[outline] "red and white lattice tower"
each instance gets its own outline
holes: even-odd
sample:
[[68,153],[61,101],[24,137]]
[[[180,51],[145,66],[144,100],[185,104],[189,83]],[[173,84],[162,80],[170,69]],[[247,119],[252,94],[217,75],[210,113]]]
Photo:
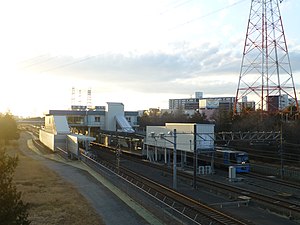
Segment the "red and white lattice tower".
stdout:
[[263,112],[272,113],[281,112],[291,106],[293,106],[294,111],[298,112],[299,109],[288,51],[278,0],[252,0],[245,41],[237,91],[236,94],[236,100],[234,106],[234,113],[236,114],[244,110],[255,110],[259,109]]
[[90,109],[92,108],[92,91],[90,87],[87,91],[87,108]]
[[75,87],[72,87],[72,91],[71,102],[71,107],[75,105],[75,93],[76,95],[75,91]]

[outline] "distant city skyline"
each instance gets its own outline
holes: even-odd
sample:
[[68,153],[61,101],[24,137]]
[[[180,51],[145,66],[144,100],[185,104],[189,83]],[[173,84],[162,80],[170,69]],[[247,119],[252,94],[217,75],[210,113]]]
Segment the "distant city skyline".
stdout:
[[[91,0],[63,1],[13,0],[0,2],[0,24],[2,28],[2,36],[0,40],[0,55],[1,61],[0,72],[2,80],[1,91],[0,112],[11,111],[14,115],[25,116],[39,116],[51,109],[66,109],[71,107],[72,88],[81,89],[83,94],[91,87],[92,93],[92,105],[103,105],[107,102],[122,102],[127,110],[139,110],[151,108],[168,108],[168,100],[173,98],[187,98],[193,96],[196,91],[204,92],[204,97],[227,96],[235,96],[236,91],[251,0],[205,0],[201,1],[191,0],[157,0],[149,1],[137,0],[119,1]],[[300,82],[300,47],[298,23],[299,19],[300,1],[294,0],[285,0],[280,4],[280,8],[292,66],[296,90],[299,94]]]

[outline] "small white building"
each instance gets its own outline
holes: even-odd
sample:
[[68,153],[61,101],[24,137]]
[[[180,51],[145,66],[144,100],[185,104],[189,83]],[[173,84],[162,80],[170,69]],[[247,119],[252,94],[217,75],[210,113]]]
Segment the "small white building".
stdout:
[[166,123],[165,126],[146,126],[146,137],[144,141],[147,157],[149,159],[152,161],[156,161],[163,156],[166,163],[167,161],[167,149],[172,150],[174,149],[174,143],[176,143],[176,150],[184,154],[198,152],[196,153],[207,152],[212,152],[214,149],[214,139],[215,141],[214,132],[214,124],[207,124],[185,123]]
[[53,116],[46,116],[45,119],[45,125],[44,129],[40,129],[39,134],[39,140],[46,146],[50,149],[54,151],[57,147],[64,148],[66,147],[66,136],[71,133],[65,116],[55,116],[51,115]]

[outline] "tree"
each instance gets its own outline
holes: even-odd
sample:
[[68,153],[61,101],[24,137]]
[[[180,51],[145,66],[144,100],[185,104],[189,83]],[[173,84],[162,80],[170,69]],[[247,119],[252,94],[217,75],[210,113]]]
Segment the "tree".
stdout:
[[206,117],[205,113],[201,113],[198,111],[196,111],[193,115],[188,118],[187,122],[194,123],[208,123],[207,117]]
[[6,154],[4,148],[1,148],[0,151],[0,225],[6,225],[8,224],[13,225],[27,225],[31,222],[27,219],[28,215],[28,210],[29,204],[24,204],[21,198],[21,192],[18,192],[15,185],[13,183],[13,174],[15,169],[17,165],[18,159],[17,157],[11,157]]
[[237,116],[235,116],[232,122],[232,131],[241,131],[245,132],[250,131],[277,131],[281,128],[279,128],[280,120],[279,114],[270,114],[264,113],[264,114],[259,110],[251,112],[246,112],[246,111]]
[[0,115],[0,140],[4,141],[6,145],[11,140],[15,140],[19,139],[19,134],[16,121],[15,120],[11,114],[8,113],[3,116]]

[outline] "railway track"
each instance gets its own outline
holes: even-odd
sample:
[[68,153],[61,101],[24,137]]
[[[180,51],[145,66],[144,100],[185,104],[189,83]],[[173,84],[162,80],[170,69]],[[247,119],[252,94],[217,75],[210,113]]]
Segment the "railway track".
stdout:
[[221,183],[197,177],[197,182],[216,188],[221,192],[227,191],[226,192],[235,194],[237,196],[243,196],[250,197],[251,201],[255,201],[255,202],[268,208],[275,212],[285,215],[291,219],[299,219],[300,217],[300,204],[296,203],[286,200],[271,196],[267,195],[261,193],[238,187],[229,185],[224,185],[224,183]]
[[[246,189],[224,183],[219,182],[206,179],[202,177],[197,177],[197,183],[203,185],[207,186],[209,188],[216,190],[221,193],[233,196],[239,197],[239,196],[243,197],[247,197],[258,204],[267,208],[275,212],[279,213],[288,217],[291,219],[300,219],[300,204],[296,203],[283,199],[264,194]],[[170,174],[172,173],[172,170],[163,166],[143,161],[133,158],[129,156],[123,155],[122,158],[128,158],[129,160],[144,164],[147,166],[155,168]],[[177,175],[187,180],[191,181],[193,180],[193,176],[189,174],[184,172],[178,171]],[[108,150],[113,151],[113,148]]]
[[300,186],[299,184],[284,180],[281,180],[275,179],[271,177],[266,177],[265,175],[261,175],[256,173],[251,173],[247,174],[243,174],[244,177],[254,178],[257,179],[269,182],[275,184],[277,184],[288,187],[300,190]]
[[[212,180],[206,179],[202,177],[197,177],[197,183],[202,185],[206,185],[206,186],[218,191],[219,192],[226,194],[230,193],[231,197],[233,194],[236,198],[240,196],[243,197],[243,196],[251,198],[251,201],[254,201],[270,209],[275,212],[285,215],[291,219],[300,219],[300,204],[279,198],[267,195],[257,192],[235,186],[230,185]],[[191,180],[193,179],[192,175],[188,174],[184,172],[178,171],[178,175],[187,179]],[[152,165],[155,167],[157,165]],[[168,172],[171,173],[171,171]]]
[[115,163],[113,163],[103,160],[96,160],[92,158],[82,154],[82,160],[91,167],[96,170],[102,167],[108,168],[111,171],[124,179],[128,182],[132,184],[139,189],[150,195],[158,201],[163,204],[167,206],[177,213],[186,218],[191,224],[195,224],[228,225],[241,225],[250,224],[249,222],[245,222],[240,219],[235,218],[217,210],[190,198],[160,184],[151,180],[124,167],[116,167]]

